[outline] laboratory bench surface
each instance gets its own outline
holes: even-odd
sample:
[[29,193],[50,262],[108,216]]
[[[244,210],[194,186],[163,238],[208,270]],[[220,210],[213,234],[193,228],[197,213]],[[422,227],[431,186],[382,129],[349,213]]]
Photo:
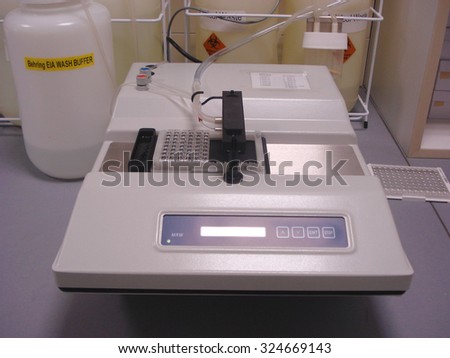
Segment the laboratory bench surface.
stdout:
[[[0,126],[0,337],[450,337],[450,204],[429,203],[420,201],[393,200],[389,201],[402,243],[415,272],[410,290],[399,296],[260,296],[133,295],[85,294],[63,293],[57,288],[51,270],[51,266],[61,242],[80,186],[82,181],[59,181],[47,177],[34,168],[26,156],[20,129]],[[359,144],[367,163],[441,167],[450,178],[450,160],[433,160],[405,159],[379,117],[372,107],[368,129],[357,130]]]

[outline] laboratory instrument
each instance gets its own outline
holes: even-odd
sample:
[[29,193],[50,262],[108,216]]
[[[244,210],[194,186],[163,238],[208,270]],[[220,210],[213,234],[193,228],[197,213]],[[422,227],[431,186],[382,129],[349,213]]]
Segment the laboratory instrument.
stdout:
[[[201,91],[192,91],[192,84],[199,68],[198,64],[164,63],[146,67],[152,71],[140,71],[145,64],[134,64],[117,97],[112,118],[95,164],[83,181],[64,239],[53,265],[57,286],[64,291],[137,293],[232,293],[397,294],[408,290],[413,271],[403,249],[380,181],[370,173],[358,147],[355,133],[350,123],[345,103],[328,70],[323,66],[252,64],[212,64],[202,74]],[[198,101],[201,107],[192,113],[192,101]]]

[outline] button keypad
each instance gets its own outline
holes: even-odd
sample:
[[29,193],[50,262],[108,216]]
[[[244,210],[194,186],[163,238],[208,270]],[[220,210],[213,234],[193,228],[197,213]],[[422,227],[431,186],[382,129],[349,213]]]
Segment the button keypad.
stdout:
[[276,237],[279,239],[324,239],[331,240],[336,239],[336,231],[334,227],[324,226],[325,227],[311,226],[291,226],[293,227],[285,226],[276,226]]

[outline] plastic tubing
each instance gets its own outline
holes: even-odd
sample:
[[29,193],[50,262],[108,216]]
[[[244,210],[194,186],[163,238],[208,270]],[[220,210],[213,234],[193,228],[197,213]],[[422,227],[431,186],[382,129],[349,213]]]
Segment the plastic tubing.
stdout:
[[89,4],[90,0],[79,0],[82,6],[87,18],[95,39],[109,77],[111,81],[112,86],[116,88],[115,78],[113,70],[109,64],[103,44],[98,33],[97,28],[89,10]]
[[[176,104],[180,107],[188,112],[191,108],[189,105],[191,97],[189,93],[185,92],[179,90],[166,85],[160,82],[154,81],[149,83],[148,92],[149,92],[162,96]],[[110,112],[112,116],[113,114],[115,105],[119,94],[123,87],[135,87],[137,83],[133,82],[125,82],[116,88],[110,107]],[[173,97],[177,97],[181,100],[178,104]],[[7,120],[7,119],[0,118],[0,125],[3,123],[2,120]],[[8,123],[10,121],[8,118]]]
[[311,5],[294,13],[291,17],[286,20],[258,32],[236,43],[217,52],[206,59],[197,69],[195,73],[192,87],[193,95],[193,101],[192,108],[194,120],[209,122],[215,124],[215,117],[203,113],[201,109],[200,93],[202,93],[201,86],[201,78],[208,67],[219,58],[236,49],[250,42],[275,30],[288,27],[293,22],[306,17],[309,17],[330,8],[334,8],[347,2],[347,0],[336,0],[326,4],[325,6],[321,7],[319,6],[318,1],[314,1],[314,5]]
[[138,34],[136,20],[137,18],[136,13],[136,9],[135,5],[134,0],[126,0],[126,3],[131,21],[131,29],[133,40],[133,47],[135,60],[138,61],[138,60],[140,56],[139,52]]

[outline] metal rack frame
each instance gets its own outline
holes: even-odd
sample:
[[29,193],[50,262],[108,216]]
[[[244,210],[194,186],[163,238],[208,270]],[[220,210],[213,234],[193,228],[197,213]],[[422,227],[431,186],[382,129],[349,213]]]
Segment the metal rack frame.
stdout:
[[162,37],[163,41],[164,61],[167,61],[167,44],[165,40],[166,36],[167,26],[167,17],[170,12],[170,7],[171,3],[170,0],[160,0],[161,6],[161,11],[157,17],[153,18],[140,18],[136,19],[126,18],[112,18],[111,21],[113,23],[129,23],[133,21],[137,23],[153,23],[162,22]]
[[[378,0],[374,6],[370,8],[370,15],[366,17],[336,16],[337,20],[343,20],[366,21],[373,22],[374,26],[372,27],[371,42],[369,46],[366,62],[365,71],[367,75],[367,82],[365,94],[364,96],[359,95],[357,104],[349,115],[351,121],[362,122],[364,129],[368,127],[369,104],[373,77],[373,73],[380,28],[380,24],[383,19],[382,12],[384,0]],[[293,14],[269,14],[247,13],[246,12],[245,17],[262,17],[284,19],[290,18]],[[185,16],[190,17],[204,17],[211,16],[211,13],[206,13],[194,12],[190,10],[185,10]],[[189,34],[190,30],[189,25],[189,21],[185,21],[185,48],[189,48]],[[184,7],[191,7],[191,0],[184,0]],[[242,13],[230,13],[226,16],[242,16]],[[331,19],[331,16],[323,15],[322,14],[321,19]]]
[[[361,122],[366,129],[368,125],[369,105],[373,75],[374,66],[379,36],[380,24],[383,19],[382,12],[384,0],[377,0],[375,6],[370,8],[370,16],[364,17],[337,16],[337,20],[371,21],[375,25],[372,27],[371,42],[368,51],[365,70],[367,81],[365,88],[366,90],[364,94],[358,96],[358,101],[354,108],[349,114],[350,121]],[[171,13],[171,0],[161,0],[161,13],[155,18],[141,18],[137,19],[125,18],[113,18],[111,23],[128,23],[134,21],[138,23],[151,23],[162,22],[163,54],[164,61],[167,61],[168,46],[165,40],[167,33],[167,19]],[[269,14],[245,13],[246,17],[266,17],[271,18],[286,19],[292,16],[292,14]],[[189,34],[190,32],[189,21],[185,21],[184,36],[184,42],[185,48],[189,48]],[[185,10],[185,16],[190,17],[203,17],[210,16],[210,13],[202,13]],[[0,118],[0,124],[7,124],[8,122],[21,120],[18,118]],[[190,7],[192,2],[191,0],[184,0],[184,7]],[[243,13],[227,13],[227,15],[234,16],[232,15],[241,16]],[[319,18],[328,19],[332,17],[324,15]],[[4,20],[0,19],[0,26]]]

